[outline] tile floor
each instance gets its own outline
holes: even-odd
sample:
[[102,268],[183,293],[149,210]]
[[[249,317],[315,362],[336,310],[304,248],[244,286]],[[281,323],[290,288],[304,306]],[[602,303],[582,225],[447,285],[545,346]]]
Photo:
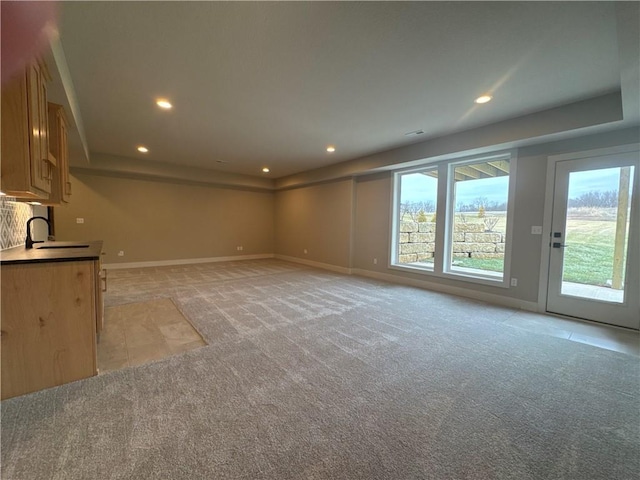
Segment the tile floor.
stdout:
[[566,282],[562,282],[561,294],[566,295],[601,300],[610,302],[623,303],[624,299],[624,290],[617,290],[607,287],[588,285]]
[[98,344],[98,370],[102,373],[130,366],[138,365],[207,345],[200,335],[169,298],[161,299],[109,307],[105,310],[105,325]]
[[640,333],[635,331],[587,321],[577,320],[537,313],[523,311],[519,311],[503,322],[504,324],[541,334],[545,334],[605,349],[633,355],[640,357]]

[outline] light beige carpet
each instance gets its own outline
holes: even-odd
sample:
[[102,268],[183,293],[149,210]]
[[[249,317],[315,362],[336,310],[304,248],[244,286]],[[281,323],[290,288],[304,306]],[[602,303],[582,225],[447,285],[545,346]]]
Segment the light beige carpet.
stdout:
[[143,365],[124,369],[2,402],[2,478],[13,480],[50,479],[237,480],[632,480],[640,470],[639,385],[640,365],[636,357],[527,331],[505,323],[518,314],[515,310],[423,290],[326,272],[271,260],[110,271],[108,306],[172,298],[209,345]]
[[200,335],[169,298],[160,299],[114,306],[105,308],[105,323],[98,347],[98,367],[101,374],[129,366],[139,365],[204,346],[206,344]]

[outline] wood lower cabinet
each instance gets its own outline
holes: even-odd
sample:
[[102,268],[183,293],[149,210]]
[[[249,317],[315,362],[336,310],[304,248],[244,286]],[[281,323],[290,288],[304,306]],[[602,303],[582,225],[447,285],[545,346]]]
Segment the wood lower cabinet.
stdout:
[[74,261],[14,264],[3,264],[1,268],[1,376],[1,399],[28,393],[96,375],[97,371],[96,342],[98,320],[102,314],[102,301],[99,274],[99,260]]
[[95,291],[96,299],[96,329],[98,342],[104,326],[104,298],[103,293],[107,291],[107,270],[102,268],[102,264],[100,260],[96,260],[94,263],[94,269],[97,273],[96,277],[96,287]]
[[56,159],[49,154],[49,136],[47,94],[47,87],[49,79],[48,71],[44,63],[34,61],[30,63],[23,73],[13,78],[2,86],[1,121],[2,140],[1,189],[6,195],[26,199],[47,199],[51,190],[51,183],[53,172],[56,167]]

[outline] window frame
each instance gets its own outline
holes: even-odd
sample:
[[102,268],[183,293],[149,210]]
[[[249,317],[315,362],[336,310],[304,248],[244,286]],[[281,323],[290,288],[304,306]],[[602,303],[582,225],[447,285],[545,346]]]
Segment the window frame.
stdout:
[[402,220],[400,217],[401,200],[401,177],[404,175],[419,173],[429,170],[434,170],[438,172],[438,190],[436,198],[436,243],[437,245],[438,225],[438,218],[437,213],[439,210],[440,194],[440,165],[433,163],[396,171],[393,176],[392,201],[392,210],[391,247],[389,266],[391,268],[399,266],[403,269],[414,270],[419,272],[424,271],[433,272],[436,264],[435,253],[433,266],[418,266],[398,263],[399,254],[399,227]]
[[[392,201],[391,210],[392,216],[390,237],[390,251],[388,268],[422,275],[506,288],[510,287],[510,280],[516,183],[517,163],[517,149],[513,149],[469,156],[450,156],[444,159],[434,160],[425,159],[420,165],[402,169],[394,170],[392,178]],[[453,222],[455,217],[454,172],[455,167],[487,161],[502,160],[510,162],[506,220],[504,267],[501,276],[452,270],[451,265],[453,242]],[[425,266],[407,265],[398,263],[399,250],[398,248],[399,240],[401,181],[402,175],[420,172],[434,169],[438,169],[438,185],[436,211],[436,234],[433,266]]]

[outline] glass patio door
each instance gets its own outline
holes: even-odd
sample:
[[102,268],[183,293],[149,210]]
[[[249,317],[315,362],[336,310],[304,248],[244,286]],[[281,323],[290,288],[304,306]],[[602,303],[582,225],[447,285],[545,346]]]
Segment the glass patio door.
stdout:
[[635,329],[640,329],[640,211],[638,198],[639,152],[634,152],[601,157],[560,161],[556,163],[547,302],[547,311]]

